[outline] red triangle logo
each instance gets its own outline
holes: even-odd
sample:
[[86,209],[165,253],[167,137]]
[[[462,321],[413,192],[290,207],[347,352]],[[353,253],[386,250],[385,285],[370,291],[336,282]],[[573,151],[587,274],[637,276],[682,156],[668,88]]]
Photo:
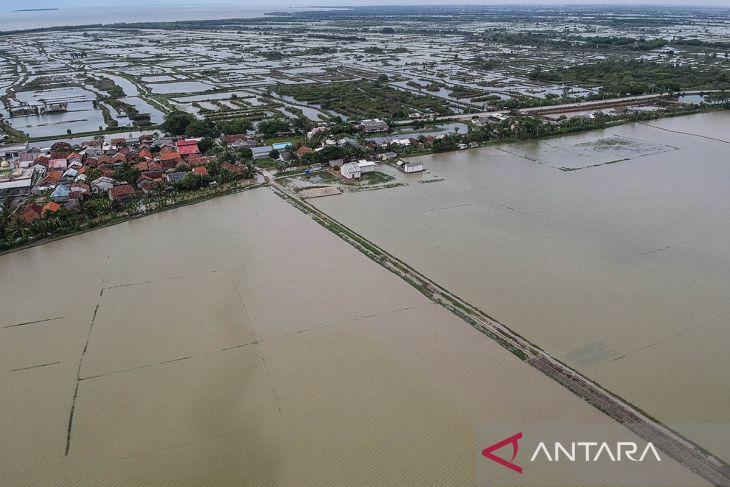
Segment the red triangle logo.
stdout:
[[[487,458],[516,472],[522,474],[523,468],[513,463],[512,463],[517,455],[519,446],[518,441],[523,437],[523,433],[522,432],[507,438],[488,447],[482,451],[482,455]],[[508,461],[501,457],[494,455],[493,452],[509,444],[511,444],[513,453],[511,459]]]

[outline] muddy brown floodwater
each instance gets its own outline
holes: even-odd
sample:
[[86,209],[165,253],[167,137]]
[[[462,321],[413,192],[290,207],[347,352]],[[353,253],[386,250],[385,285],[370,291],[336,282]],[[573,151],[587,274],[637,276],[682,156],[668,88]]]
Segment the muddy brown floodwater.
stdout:
[[[529,421],[608,422],[606,417],[439,306],[264,188],[165,212],[0,257],[0,398],[0,486],[384,486],[473,486],[480,445],[476,432],[484,423]],[[681,486],[702,484],[693,474],[668,459],[645,477],[647,486],[672,480]]]
[[[730,224],[730,113],[718,112],[633,124],[578,135],[423,157],[426,168],[444,181],[418,185],[419,176],[409,176],[411,184],[383,191],[355,193],[315,200],[313,204],[475,306],[483,310],[550,353],[665,423],[730,423],[730,389],[727,375],[730,368]],[[718,429],[677,427],[681,432],[728,461],[730,457],[730,437]]]

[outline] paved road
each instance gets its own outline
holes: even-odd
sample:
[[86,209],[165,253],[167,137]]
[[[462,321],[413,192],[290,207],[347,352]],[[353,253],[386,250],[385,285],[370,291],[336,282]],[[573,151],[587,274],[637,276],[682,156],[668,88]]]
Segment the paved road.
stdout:
[[[542,112],[551,112],[570,111],[587,110],[593,108],[607,107],[637,102],[641,103],[661,98],[662,95],[644,95],[637,96],[573,103],[557,105],[552,105],[521,109],[519,111],[524,114],[538,114]],[[509,112],[508,110],[497,111],[469,113],[438,117],[437,120],[469,120],[474,118],[488,116],[498,114],[505,114]]]

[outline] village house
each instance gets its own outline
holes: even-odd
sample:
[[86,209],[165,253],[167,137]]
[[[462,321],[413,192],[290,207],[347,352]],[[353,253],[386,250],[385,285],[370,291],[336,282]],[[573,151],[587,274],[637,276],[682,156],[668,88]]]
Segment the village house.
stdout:
[[254,147],[258,145],[258,142],[253,138],[245,134],[238,134],[234,135],[226,135],[222,137],[221,141],[229,147],[235,149],[246,147]]
[[395,164],[400,170],[406,173],[412,173],[419,172],[424,170],[424,164],[420,161],[406,161],[400,160]]
[[27,151],[28,147],[28,143],[24,143],[20,144],[16,144],[3,146],[0,146],[0,159],[5,159],[13,161],[19,158],[21,153]]
[[272,148],[275,150],[280,151],[286,151],[292,149],[293,149],[293,144],[290,142],[282,142],[280,143],[276,143],[272,144]]
[[359,179],[361,176],[361,170],[359,164],[354,162],[343,164],[340,168],[340,173],[344,178],[349,179]]
[[174,172],[166,174],[166,178],[168,183],[173,184],[178,182],[182,180],[187,174],[187,172]]
[[26,223],[30,223],[35,220],[41,217],[43,206],[33,203],[23,208],[21,217]]
[[357,163],[360,169],[361,174],[363,174],[375,172],[377,165],[375,162],[366,160],[361,160]]
[[134,198],[135,192],[134,187],[130,184],[122,184],[116,185],[109,189],[108,193],[109,197],[112,201],[126,202]]
[[300,159],[306,155],[315,152],[309,147],[305,146],[301,146],[296,152],[297,157]]
[[105,176],[101,176],[91,182],[91,187],[93,192],[97,193],[108,192],[117,182],[113,179]]
[[178,164],[182,162],[181,158],[179,153],[171,150],[160,153],[159,158],[160,163],[165,170],[173,170]]
[[49,202],[43,206],[41,212],[42,217],[48,213],[53,213],[57,212],[61,209],[61,205],[57,203],[53,202]]
[[87,157],[101,157],[104,153],[104,144],[105,144],[103,139],[94,139],[96,140],[89,141],[84,143],[85,149],[85,153]]
[[144,174],[139,177],[136,182],[137,187],[143,190],[145,193],[162,188],[167,184],[163,171],[156,173],[150,173]]
[[32,188],[31,178],[8,179],[0,180],[0,202],[4,201],[8,199],[23,198],[31,194],[31,186]]
[[317,137],[317,136],[326,132],[327,128],[323,126],[318,126],[309,131],[306,135],[306,139],[310,141]]
[[58,203],[63,203],[69,200],[70,191],[70,187],[64,184],[59,184],[50,195],[51,200]]
[[271,146],[262,146],[256,147],[251,148],[254,160],[269,158],[270,157],[270,153],[274,148]]
[[68,166],[68,163],[66,159],[62,159],[58,158],[60,159],[53,159],[48,162],[47,167],[50,170],[57,169],[61,170],[65,170]]
[[112,138],[110,144],[110,148],[108,148],[112,151],[118,151],[124,147],[126,147],[126,140],[123,138]]
[[177,152],[182,156],[194,154],[199,154],[200,152],[197,144],[197,140],[188,139],[190,140],[179,140],[176,142]]
[[368,119],[360,121],[360,129],[367,133],[371,133],[388,132],[389,128],[388,124],[382,120],[378,119]]

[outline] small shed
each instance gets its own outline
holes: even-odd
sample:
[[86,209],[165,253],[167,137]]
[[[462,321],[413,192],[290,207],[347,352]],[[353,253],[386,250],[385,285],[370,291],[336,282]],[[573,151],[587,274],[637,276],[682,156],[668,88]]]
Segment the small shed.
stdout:
[[361,172],[360,167],[358,163],[353,162],[344,164],[340,167],[340,172],[343,177],[347,179],[359,179],[361,176]]
[[398,168],[402,171],[406,173],[411,173],[420,172],[424,170],[424,164],[420,161],[405,161],[401,160],[396,163]]
[[264,159],[270,157],[270,153],[274,148],[271,146],[262,146],[256,147],[251,148],[252,154],[254,159]]
[[377,165],[375,162],[366,160],[361,160],[357,163],[360,169],[361,174],[370,173],[375,172]]

